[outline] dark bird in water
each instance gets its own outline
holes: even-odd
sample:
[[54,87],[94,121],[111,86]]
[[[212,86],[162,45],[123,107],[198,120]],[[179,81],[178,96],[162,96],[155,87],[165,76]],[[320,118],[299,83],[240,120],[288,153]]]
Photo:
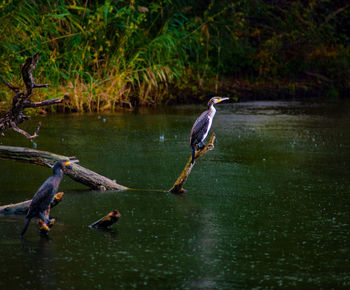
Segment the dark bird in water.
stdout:
[[41,218],[49,226],[50,220],[45,218],[44,211],[48,209],[52,200],[53,200],[54,196],[57,192],[58,188],[63,176],[63,170],[66,166],[66,168],[71,169],[70,163],[78,161],[62,160],[58,160],[55,164],[53,168],[53,176],[50,177],[43,183],[34,196],[29,207],[28,212],[26,216],[26,221],[23,229],[20,236],[23,236],[27,229],[32,218],[37,217]]
[[197,119],[194,124],[191,131],[190,141],[190,145],[192,148],[192,158],[191,163],[194,163],[196,149],[202,149],[205,145],[204,141],[207,136],[212,124],[212,122],[216,112],[216,110],[213,105],[216,104],[229,99],[229,98],[214,97],[209,100],[208,105],[208,110],[204,111]]

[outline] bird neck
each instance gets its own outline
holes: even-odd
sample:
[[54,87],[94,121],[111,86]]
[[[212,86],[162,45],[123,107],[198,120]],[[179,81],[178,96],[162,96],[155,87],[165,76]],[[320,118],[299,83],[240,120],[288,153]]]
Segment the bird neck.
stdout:
[[216,110],[213,104],[209,105],[208,109],[209,117],[213,118],[216,112]]
[[55,168],[53,172],[53,175],[58,177],[62,178],[63,174],[63,172],[61,168]]

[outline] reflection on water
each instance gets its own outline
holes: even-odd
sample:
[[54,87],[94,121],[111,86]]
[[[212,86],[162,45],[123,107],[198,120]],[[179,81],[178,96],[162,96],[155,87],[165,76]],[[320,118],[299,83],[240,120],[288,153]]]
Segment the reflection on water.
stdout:
[[[39,149],[79,157],[82,165],[116,180],[121,184],[140,190],[101,193],[89,190],[65,177],[60,187],[65,193],[63,202],[52,210],[52,215],[58,219],[48,239],[39,237],[35,223],[32,223],[23,243],[19,237],[24,219],[6,217],[0,219],[0,248],[3,265],[0,269],[0,287],[15,288],[135,288],[226,289],[260,287],[347,288],[350,284],[349,211],[350,117],[350,103],[254,102],[250,103],[218,105],[213,128],[217,136],[215,148],[197,163],[185,187],[188,191],[187,196],[177,196],[157,191],[170,188],[190,156],[189,132],[194,121],[204,107],[190,106],[101,115],[61,115],[44,117],[40,136],[36,142]],[[0,204],[20,201],[32,197],[38,187],[51,174],[48,169],[27,164],[0,160]],[[114,209],[119,209],[123,217],[108,231],[91,230],[87,226]],[[31,144],[21,136],[10,132],[1,142],[6,145],[27,146]],[[36,120],[25,124],[30,132]]]

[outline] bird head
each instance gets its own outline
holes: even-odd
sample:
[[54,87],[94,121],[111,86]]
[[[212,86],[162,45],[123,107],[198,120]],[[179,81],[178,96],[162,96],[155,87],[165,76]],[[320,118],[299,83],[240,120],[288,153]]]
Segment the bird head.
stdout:
[[60,159],[62,160],[58,160],[54,165],[53,168],[54,172],[60,169],[61,170],[63,170],[65,168],[72,169],[71,163],[76,163],[80,161],[76,159],[69,160],[65,159]]
[[208,105],[209,108],[210,106],[224,101],[230,99],[226,97],[224,98],[216,96],[217,97],[213,97],[209,100]]

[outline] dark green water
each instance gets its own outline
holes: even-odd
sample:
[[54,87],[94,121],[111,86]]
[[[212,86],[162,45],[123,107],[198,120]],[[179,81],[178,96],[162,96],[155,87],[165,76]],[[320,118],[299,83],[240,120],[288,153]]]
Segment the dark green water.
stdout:
[[[24,222],[22,218],[0,217],[0,288],[63,289],[127,289],[136,288],[159,289],[199,289],[266,288],[350,288],[350,179],[350,103],[257,102],[253,103],[219,105],[212,130],[217,136],[215,149],[207,154],[196,164],[185,187],[189,193],[183,197],[155,191],[171,187],[190,155],[188,136],[193,122],[204,108],[199,106],[171,108],[135,113],[119,113],[107,115],[64,115],[41,117],[43,124],[37,144],[38,149],[79,157],[82,165],[111,178],[124,185],[141,190],[102,193],[89,190],[65,177],[60,188],[65,194],[63,202],[50,213],[58,219],[48,238],[39,238],[36,225],[32,222],[24,242],[18,237]],[[0,160],[0,205],[31,198],[39,186],[51,173],[49,169],[22,163]],[[123,217],[108,231],[90,230],[87,226],[113,209],[118,209]],[[4,145],[33,146],[23,137],[11,132],[0,141]],[[26,124],[28,130],[33,132],[37,119]]]

